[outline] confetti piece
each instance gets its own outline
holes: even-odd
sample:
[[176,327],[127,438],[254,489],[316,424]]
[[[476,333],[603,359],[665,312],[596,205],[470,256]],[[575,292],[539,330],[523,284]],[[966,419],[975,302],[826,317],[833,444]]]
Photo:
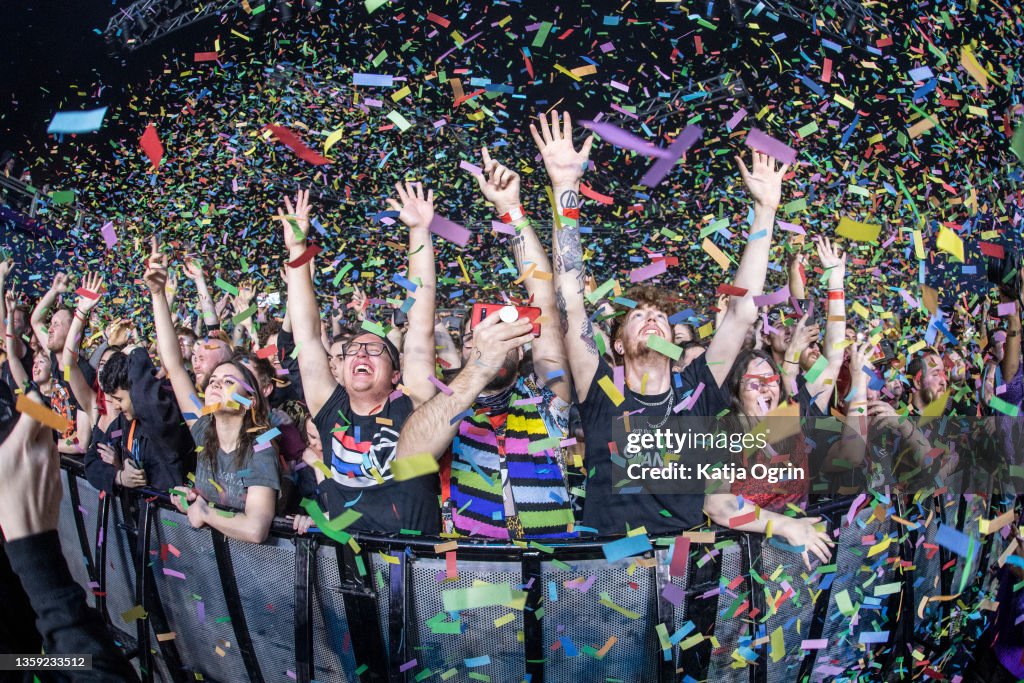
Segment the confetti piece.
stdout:
[[140,139],[140,145],[150,162],[154,170],[158,168],[164,155],[164,148],[160,140],[155,127],[153,124],[149,124]]
[[878,237],[882,226],[878,224],[861,223],[844,216],[840,219],[839,225],[836,230],[836,234],[857,241],[874,243],[878,241]]
[[24,394],[18,396],[15,408],[18,412],[28,416],[34,420],[61,433],[66,432],[70,426],[70,422],[65,418],[46,407],[36,402]]
[[429,228],[431,232],[440,236],[453,243],[464,247],[468,242],[471,234],[469,230],[458,224],[442,216],[435,214]]
[[646,535],[638,535],[636,536],[631,536],[615,541],[603,544],[602,549],[606,559],[610,563],[635,555],[641,554],[652,550],[652,546],[649,539]]
[[514,597],[510,582],[495,584],[483,584],[463,589],[450,589],[442,591],[443,608],[445,612],[457,612],[491,606],[504,605],[514,602]]
[[745,144],[750,148],[768,155],[777,160],[787,164],[791,164],[795,162],[797,154],[796,150],[780,141],[753,127],[749,132],[745,140]]
[[290,149],[301,159],[313,165],[322,165],[331,164],[330,160],[320,155],[305,145],[297,135],[283,126],[269,124],[263,129],[270,132],[280,142]]
[[391,464],[391,470],[395,481],[403,481],[431,474],[438,472],[438,463],[431,454],[426,453],[412,455],[407,457],[394,459]]
[[78,134],[96,131],[102,126],[107,109],[107,106],[90,111],[72,112],[59,112],[54,115],[47,129],[47,133],[54,134]]

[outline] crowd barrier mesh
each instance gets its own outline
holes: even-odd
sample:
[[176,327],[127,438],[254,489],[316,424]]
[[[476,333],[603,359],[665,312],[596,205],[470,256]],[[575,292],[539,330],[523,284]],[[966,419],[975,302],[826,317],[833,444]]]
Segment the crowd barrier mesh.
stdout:
[[[1010,510],[1014,499],[938,494],[903,501],[877,492],[865,499],[832,500],[816,507],[837,541],[829,565],[814,559],[809,571],[800,556],[771,539],[717,528],[713,543],[692,542],[683,568],[672,564],[673,539],[657,539],[652,550],[635,557],[608,562],[600,542],[526,545],[459,543],[454,577],[439,540],[360,537],[343,546],[317,533],[296,537],[285,520],[276,520],[269,541],[258,545],[231,540],[208,528],[196,529],[154,491],[103,497],[83,478],[80,465],[65,460],[59,531],[72,576],[84,587],[145,681],[236,683],[242,681],[318,681],[322,683],[462,681],[713,681],[717,683],[783,683],[787,681],[910,680],[917,659],[949,674],[962,674],[971,657],[968,645],[977,639],[985,622],[965,607],[991,587],[989,567],[1004,546],[978,531],[977,521]],[[514,600],[450,612],[445,607],[450,590],[510,590]],[[973,550],[965,558],[942,543],[943,524],[969,536]],[[962,576],[966,587],[960,601],[940,599],[959,589]]]

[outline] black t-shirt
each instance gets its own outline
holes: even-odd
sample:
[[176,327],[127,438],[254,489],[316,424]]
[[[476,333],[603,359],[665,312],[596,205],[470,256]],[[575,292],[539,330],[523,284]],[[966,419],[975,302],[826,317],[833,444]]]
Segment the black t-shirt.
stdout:
[[394,481],[391,470],[401,429],[415,407],[407,395],[387,401],[380,412],[370,416],[356,415],[352,409],[346,389],[339,385],[314,419],[323,447],[325,462],[335,475],[321,484],[320,489],[330,517],[336,518],[350,508],[362,513],[362,517],[345,530],[350,531],[396,533],[403,529],[420,531],[424,535],[440,534],[439,481],[437,476],[429,475],[403,481]]
[[[27,376],[31,379],[31,374],[33,363],[33,356],[31,348],[28,343],[23,344],[24,352],[20,359],[13,359],[14,362],[20,362]],[[4,362],[0,371],[0,381],[5,382],[11,389],[16,388],[9,364],[13,361],[9,358]]]
[[[603,377],[612,377],[612,370],[602,358],[588,395],[578,407],[586,440],[585,464],[588,474],[582,524],[596,530],[599,535],[616,535],[625,533],[628,528],[643,526],[652,534],[674,532],[701,526],[704,520],[703,508],[704,496],[696,494],[654,494],[648,493],[622,494],[614,486],[610,446],[614,422],[623,420],[623,413],[638,414],[659,419],[665,408],[644,406],[626,386],[623,402],[617,407],[598,382]],[[714,416],[729,407],[729,395],[718,386],[708,366],[706,358],[702,355],[688,366],[682,374],[673,374],[671,382],[672,397],[668,404],[671,410],[688,396],[692,404],[684,414],[692,416]],[[665,398],[665,394],[641,396],[646,404],[656,403]]]

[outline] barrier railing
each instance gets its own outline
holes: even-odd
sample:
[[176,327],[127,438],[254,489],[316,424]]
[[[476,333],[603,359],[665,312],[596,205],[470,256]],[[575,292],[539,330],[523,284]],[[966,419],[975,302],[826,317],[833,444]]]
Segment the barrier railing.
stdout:
[[[883,497],[830,500],[809,511],[840,530],[831,565],[805,567],[802,557],[760,537],[721,529],[677,539],[655,539],[651,552],[608,562],[602,542],[516,545],[460,542],[452,555],[445,540],[359,536],[343,546],[317,533],[296,537],[285,520],[276,520],[269,541],[259,545],[235,541],[207,528],[197,530],[158,493],[101,495],[86,482],[80,464],[65,458],[60,534],[71,571],[147,680],[168,681],[320,681],[654,681],[713,680],[717,683],[909,679],[926,666],[948,678],[966,667],[970,648],[951,646],[973,642],[984,624],[965,608],[983,592],[993,536],[971,537],[976,551],[960,556],[936,542],[942,524],[965,530],[965,521],[1003,511],[980,496],[918,500],[908,509]],[[956,601],[941,598],[954,594],[964,573],[971,580]]]

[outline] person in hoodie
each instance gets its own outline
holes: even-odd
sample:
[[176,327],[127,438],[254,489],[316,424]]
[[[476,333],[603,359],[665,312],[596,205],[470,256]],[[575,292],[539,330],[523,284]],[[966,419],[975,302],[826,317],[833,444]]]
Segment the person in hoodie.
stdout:
[[186,474],[195,468],[195,445],[172,392],[165,389],[163,381],[156,379],[157,371],[145,349],[135,346],[113,354],[107,359],[101,374],[101,389],[121,411],[106,432],[107,439],[97,443],[87,452],[85,462],[87,478],[96,489],[113,492],[115,485],[127,488],[137,488],[144,485],[162,491],[167,491],[184,483]]

